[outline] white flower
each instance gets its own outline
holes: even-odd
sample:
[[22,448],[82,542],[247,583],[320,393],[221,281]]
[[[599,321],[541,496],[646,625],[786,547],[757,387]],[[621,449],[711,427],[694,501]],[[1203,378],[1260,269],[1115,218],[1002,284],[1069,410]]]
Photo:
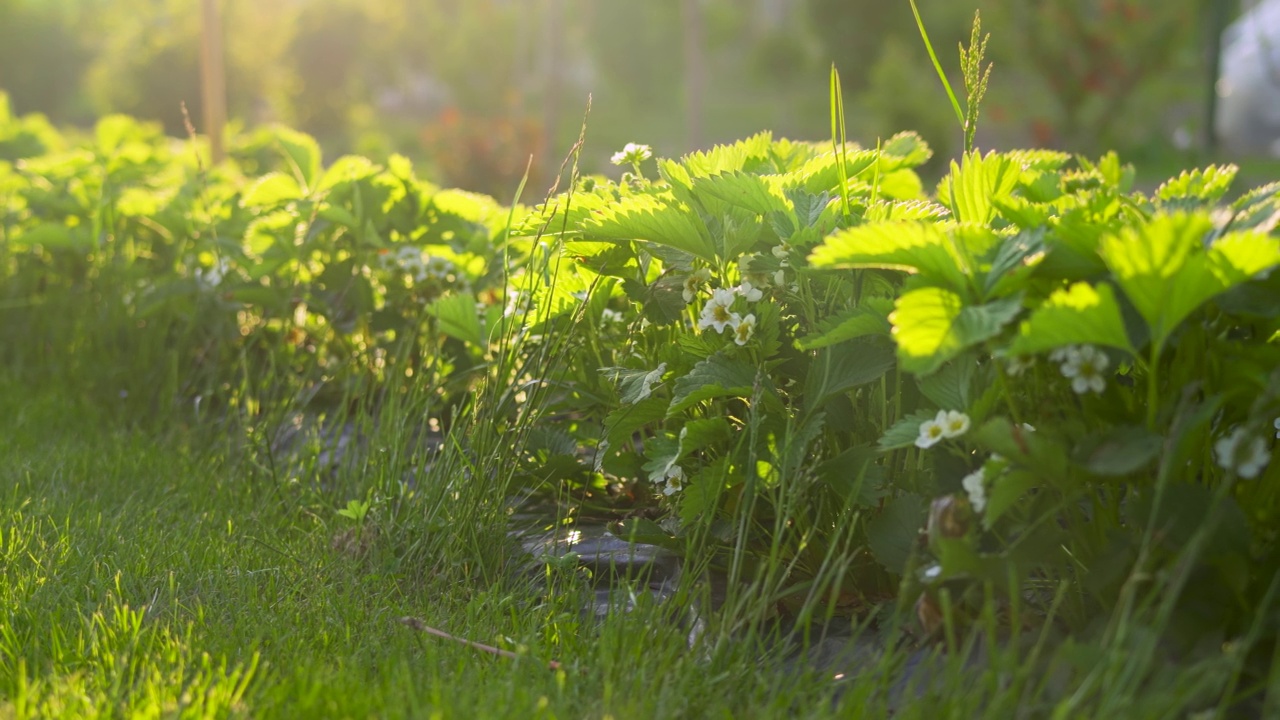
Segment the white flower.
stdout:
[[1067,348],[1060,370],[1064,376],[1072,379],[1072,388],[1075,393],[1082,394],[1089,392],[1100,393],[1105,389],[1106,380],[1103,374],[1109,363],[1107,356],[1096,348],[1090,345]]
[[1073,346],[1058,347],[1049,353],[1049,361],[1059,363],[1065,361]]
[[616,165],[631,164],[638,164],[652,157],[652,150],[650,146],[636,143],[627,143],[622,150],[614,154],[611,159],[612,164]]
[[678,465],[673,464],[668,468],[664,474],[663,481],[665,485],[663,491],[664,495],[670,496],[677,492],[681,489],[684,476],[682,468]]
[[962,485],[968,496],[970,502],[975,512],[981,513],[984,509],[987,500],[985,492],[985,471],[983,467],[962,478]]
[[[449,276],[455,269],[453,263],[446,259],[441,257],[432,256],[427,260],[424,268],[426,277],[442,281],[447,280]],[[422,274],[418,274],[418,280],[423,279]]]
[[699,289],[710,279],[711,275],[709,269],[705,268],[701,268],[684,279],[682,295],[685,303],[692,303]]
[[745,346],[752,336],[754,332],[756,321],[754,314],[749,314],[736,323],[733,329],[735,343],[740,346]]
[[943,437],[948,438],[953,438],[964,434],[969,429],[971,422],[969,416],[959,411],[952,410],[946,412],[944,416],[940,413],[940,415],[943,419]]
[[607,308],[603,310],[601,317],[601,323],[621,322],[625,321],[622,312]]
[[1011,377],[1020,377],[1023,373],[1034,365],[1034,357],[1030,356],[1020,357],[1012,357],[1007,361],[1006,370]]
[[748,281],[744,281],[734,290],[740,295],[745,298],[748,302],[757,302],[763,297],[763,293],[761,289],[756,288]]
[[1274,420],[1273,424],[1276,430],[1277,430],[1276,434],[1276,438],[1280,440],[1280,416]]
[[735,294],[731,289],[719,288],[713,291],[712,298],[708,300],[701,313],[699,324],[699,329],[713,328],[717,332],[723,332],[727,326],[737,326],[740,322],[740,317],[729,309],[734,302]]
[[661,381],[662,376],[665,372],[668,365],[664,362],[659,365],[656,369],[646,374],[641,381],[641,387],[639,393],[637,394],[636,401],[644,400],[650,396],[653,385]]
[[919,448],[926,449],[932,446],[944,438],[947,418],[947,412],[940,410],[934,419],[927,420],[920,425],[919,435],[914,444]]
[[1265,440],[1261,437],[1251,436],[1244,428],[1234,428],[1230,434],[1219,439],[1215,444],[1215,454],[1219,466],[1227,470],[1233,470],[1241,477],[1247,479],[1256,478],[1266,466],[1270,459]]
[[774,273],[773,279],[775,284],[779,286],[785,286],[785,274],[784,270],[780,269]]
[[220,258],[211,268],[197,268],[194,273],[195,280],[199,286],[205,289],[213,289],[220,285],[227,274],[231,273],[231,264],[224,258]]

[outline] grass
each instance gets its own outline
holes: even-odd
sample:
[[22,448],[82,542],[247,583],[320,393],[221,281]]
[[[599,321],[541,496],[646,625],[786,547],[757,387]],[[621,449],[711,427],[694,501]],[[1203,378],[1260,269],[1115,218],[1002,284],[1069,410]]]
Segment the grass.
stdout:
[[[656,621],[657,607],[611,618],[601,627],[586,626],[576,610],[585,586],[573,573],[556,580],[563,592],[552,597],[514,572],[487,585],[465,579],[466,557],[427,566],[392,532],[367,529],[365,551],[350,551],[351,521],[319,503],[320,495],[301,488],[278,494],[223,450],[209,450],[196,434],[176,431],[159,438],[112,426],[110,416],[58,391],[29,391],[6,383],[0,444],[8,461],[0,472],[0,556],[7,580],[0,588],[0,717],[182,716],[325,717],[404,716],[469,717],[660,717],[788,715],[800,706],[821,716],[831,709],[829,684],[768,672],[743,648],[706,656],[688,651],[683,628]],[[397,620],[409,615],[457,635],[516,650],[522,657],[511,661],[416,633]],[[548,670],[544,661],[555,655],[565,664],[560,673]]]
[[[385,510],[373,512],[358,539],[334,492],[297,483],[274,484],[224,436],[180,427],[161,434],[128,429],[70,391],[0,383],[0,551],[6,579],[0,588],[0,717],[851,717],[1049,716],[1054,708],[1069,718],[1105,709],[1131,717],[1169,717],[1206,701],[1232,660],[1172,670],[1144,661],[1121,696],[1084,692],[1076,680],[1100,666],[1133,673],[1133,654],[1120,644],[1106,647],[1063,641],[1047,629],[979,653],[982,661],[966,671],[960,651],[929,673],[936,685],[920,697],[901,689],[906,652],[886,653],[861,676],[836,683],[816,672],[787,669],[750,634],[726,643],[714,617],[706,644],[689,649],[686,628],[654,602],[596,623],[578,612],[591,586],[580,570],[548,563],[540,583],[513,561],[505,535],[491,536],[488,550],[508,559],[505,566],[464,550],[470,543],[424,542],[431,529]],[[399,620],[406,615],[459,636],[515,651],[517,659],[500,658],[414,631]]]

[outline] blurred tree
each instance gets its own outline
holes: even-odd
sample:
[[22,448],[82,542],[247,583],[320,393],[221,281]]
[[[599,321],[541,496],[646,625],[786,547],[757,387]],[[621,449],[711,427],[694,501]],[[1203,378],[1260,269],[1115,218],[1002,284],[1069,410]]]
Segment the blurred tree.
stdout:
[[62,120],[85,116],[80,98],[80,81],[91,55],[90,50],[82,40],[77,29],[77,0],[0,0],[0,87],[7,91],[14,111],[20,113],[40,111]]
[[[121,112],[162,122],[168,134],[185,134],[182,104],[196,123],[202,116],[199,76],[201,18],[199,4],[184,0],[114,0],[81,3],[80,24],[96,30],[94,54],[85,79],[85,92],[97,113]],[[270,3],[245,2],[224,2],[224,20],[229,114],[242,119],[265,119],[263,107],[278,97],[285,80],[279,60],[283,45],[289,39],[287,13]]]
[[1037,143],[1092,153],[1106,147],[1134,147],[1168,134],[1169,109],[1178,103],[1194,103],[1203,60],[1198,29],[1202,0],[1033,0],[1029,2],[995,4],[983,18],[1013,40],[996,51],[997,73],[1017,74],[1017,83],[1028,88],[1040,88],[1053,105],[1037,119]]

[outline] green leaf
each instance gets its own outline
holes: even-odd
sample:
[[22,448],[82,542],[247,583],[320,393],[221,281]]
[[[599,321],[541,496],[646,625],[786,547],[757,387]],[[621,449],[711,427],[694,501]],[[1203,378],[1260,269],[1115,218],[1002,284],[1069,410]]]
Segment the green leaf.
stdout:
[[667,325],[682,319],[687,305],[683,297],[685,274],[672,273],[663,276],[650,285],[645,285],[633,278],[628,278],[623,285],[627,294],[633,301],[641,303],[644,317],[656,325]]
[[949,216],[950,212],[946,207],[927,200],[918,199],[901,201],[897,200],[881,200],[869,206],[865,214],[865,219],[872,223],[886,221],[934,221],[941,220]]
[[1120,426],[1097,433],[1082,441],[1073,454],[1073,461],[1093,473],[1106,476],[1124,476],[1140,470],[1148,465],[1159,453],[1164,444],[1163,438],[1142,427],[1134,426]]
[[904,168],[913,168],[922,165],[932,157],[932,150],[920,135],[913,131],[904,131],[896,134],[880,145],[881,163],[881,172],[890,172]]
[[706,177],[693,177],[692,186],[695,193],[709,195],[737,207],[744,208],[760,215],[765,215],[775,211],[790,211],[779,183],[767,177],[735,171]]
[[749,210],[738,208],[733,208],[721,218],[718,228],[717,252],[721,257],[731,260],[737,258],[756,244],[762,235],[764,228],[764,223],[760,216]]
[[674,396],[668,410],[667,417],[672,417],[701,401],[721,397],[748,397],[752,395],[757,375],[757,369],[744,361],[729,358],[718,353],[695,365],[687,375],[676,380],[674,386]]
[[461,293],[442,297],[426,306],[425,310],[427,314],[437,319],[440,331],[447,335],[481,348],[487,347],[479,312],[476,308],[476,299],[471,293]]
[[1014,296],[983,305],[965,307],[961,297],[943,288],[927,287],[907,292],[898,299],[895,310],[890,319],[894,326],[894,337],[898,344],[898,357],[903,369],[916,374],[927,375],[964,350],[995,336],[1021,311],[1021,296]]
[[965,355],[943,366],[940,370],[926,377],[916,379],[922,394],[940,408],[950,410],[968,411],[970,407],[971,388],[978,366],[972,355]]
[[302,190],[297,181],[293,176],[277,172],[265,174],[247,189],[241,200],[241,206],[248,208],[273,207],[283,203],[300,199],[303,195]]
[[814,227],[826,211],[831,202],[831,196],[829,192],[824,191],[816,195],[801,188],[794,188],[785,191],[785,196],[791,201],[796,219],[799,221],[801,227]]
[[880,378],[894,365],[894,349],[886,344],[851,341],[819,350],[809,368],[805,385],[805,406],[808,412],[816,411],[828,398],[851,388],[871,382]]
[[690,420],[681,429],[679,435],[679,457],[683,457],[690,453],[698,451],[731,438],[734,432],[727,419],[720,417],[711,418]]
[[1008,470],[998,475],[991,481],[987,494],[987,501],[982,518],[983,527],[988,530],[1028,492],[1040,483],[1034,473],[1024,470]]
[[984,296],[995,297],[1026,288],[1031,272],[1044,257],[1044,232],[1042,228],[1004,238],[1000,243],[984,279]]
[[937,410],[919,410],[904,417],[897,421],[892,427],[888,429],[878,442],[879,450],[886,451],[913,446],[920,435],[920,427],[924,422],[935,419]]
[[365,157],[354,155],[344,155],[336,160],[324,173],[315,189],[319,191],[326,191],[341,183],[351,183],[377,174],[382,168]]
[[831,489],[838,497],[855,506],[865,508],[873,506],[886,494],[882,486],[884,478],[884,468],[874,463],[880,455],[878,448],[863,446],[850,447],[835,457],[820,464],[814,470],[815,475]]
[[962,258],[949,237],[936,224],[919,222],[886,222],[859,226],[839,231],[828,237],[808,258],[812,267],[849,268],[883,268],[919,273],[921,278],[931,283],[945,286],[957,292],[965,292],[969,285],[962,263]]
[[683,157],[680,161],[691,177],[708,177],[712,175],[737,171],[754,171],[759,169],[769,157],[772,144],[772,134],[766,131],[729,145],[718,145],[706,151],[695,152]]
[[1006,156],[990,153],[985,157],[974,151],[965,155],[961,164],[951,161],[951,172],[940,184],[936,194],[939,200],[950,208],[958,221],[989,225],[995,214],[994,201],[1003,200],[1011,195],[1020,177],[1020,168]]
[[80,232],[73,232],[72,228],[59,223],[42,223],[26,230],[15,232],[9,239],[10,246],[14,249],[26,249],[37,245],[49,249],[63,249],[86,250],[92,246],[92,241],[88,233]]
[[919,495],[905,494],[888,502],[882,512],[869,520],[866,529],[869,548],[877,561],[887,570],[895,574],[901,574],[913,552],[924,519],[925,501]]
[[969,433],[970,440],[986,450],[1000,454],[1014,465],[1038,473],[1041,483],[1052,481],[1058,483],[1070,482],[1066,453],[1060,446],[1041,434],[1021,426],[1016,426],[1007,418],[995,417]]
[[818,332],[797,339],[796,347],[802,350],[814,350],[861,337],[876,335],[890,336],[892,327],[888,319],[893,307],[893,301],[888,298],[868,298],[862,305],[825,318],[820,324]]
[[1150,328],[1154,345],[1160,347],[1179,324],[1198,307],[1215,296],[1280,263],[1280,241],[1256,232],[1232,233],[1219,239],[1206,253],[1203,248],[1204,237],[1213,229],[1209,218],[1201,214],[1160,215],[1141,229],[1126,229],[1119,234],[1102,238],[1101,255],[1129,299]]
[[1211,165],[1203,169],[1184,171],[1177,177],[1167,181],[1156,190],[1155,195],[1158,205],[1165,207],[1181,207],[1185,208],[1208,207],[1219,201],[1229,188],[1238,173],[1238,167],[1231,164],[1221,166]]
[[661,383],[661,377],[666,371],[666,364],[662,363],[654,370],[613,367],[600,368],[599,372],[618,384],[621,402],[628,406],[650,397],[653,387]]
[[311,190],[320,177],[322,153],[320,147],[314,138],[304,133],[282,126],[276,126],[272,131],[275,139],[288,160],[300,184],[306,192]]
[[1089,344],[1112,347],[1131,353],[1135,352],[1126,333],[1121,309],[1109,284],[1101,284],[1095,287],[1085,282],[1081,282],[1055,292],[1021,324],[1018,336],[1009,347],[1009,353],[1016,355],[1029,355],[1069,345]]
[[622,449],[624,445],[630,442],[634,433],[646,426],[665,419],[669,400],[651,396],[632,405],[615,410],[605,417],[604,426],[609,444],[615,449]]
[[692,210],[679,204],[672,198],[663,199],[650,196],[627,197],[614,205],[605,207],[583,222],[583,230],[589,237],[613,240],[644,240],[675,248],[712,262],[716,261],[715,250],[705,226]]

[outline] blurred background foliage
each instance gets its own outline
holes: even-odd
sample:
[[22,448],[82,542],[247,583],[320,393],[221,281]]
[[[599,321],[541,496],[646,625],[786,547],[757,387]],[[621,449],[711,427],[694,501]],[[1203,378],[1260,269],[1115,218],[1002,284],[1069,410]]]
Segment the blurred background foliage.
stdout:
[[[548,183],[578,133],[589,92],[593,97],[585,169],[603,170],[612,151],[629,141],[651,143],[660,154],[673,155],[768,128],[776,134],[815,140],[829,136],[827,70],[833,62],[841,69],[852,138],[868,145],[900,129],[918,129],[935,149],[938,168],[957,152],[961,134],[920,40],[907,0],[444,0],[222,0],[230,115],[242,127],[279,121],[317,136],[330,159],[351,150],[379,158],[398,151],[420,161],[434,180],[509,198],[532,154],[534,183]],[[980,123],[980,147],[1046,146],[1093,154],[1114,147],[1127,158],[1156,164],[1152,172],[1191,162],[1202,129],[1208,58],[1203,19],[1211,0],[918,0],[943,66],[957,73],[956,43],[967,39],[973,11],[981,8],[996,69]],[[200,4],[189,0],[0,0],[0,82],[18,113],[44,112],[55,125],[87,124],[96,116],[117,111],[160,121],[168,134],[185,134],[182,106],[199,122]]]

